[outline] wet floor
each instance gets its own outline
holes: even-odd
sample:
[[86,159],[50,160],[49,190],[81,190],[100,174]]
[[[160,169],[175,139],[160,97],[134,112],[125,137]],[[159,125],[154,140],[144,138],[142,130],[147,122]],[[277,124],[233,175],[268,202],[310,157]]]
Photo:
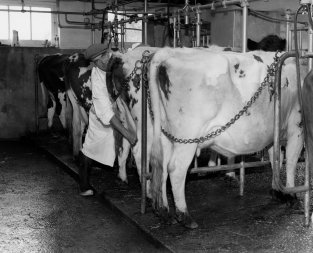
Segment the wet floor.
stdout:
[[43,154],[33,147],[21,142],[0,142],[0,253],[27,252],[155,252],[167,252],[164,248],[155,246],[142,232],[108,208],[95,197],[85,198],[78,196],[77,182]]
[[[146,214],[142,215],[140,211],[140,187],[136,170],[128,168],[129,183],[126,187],[116,183],[116,176],[117,172],[101,168],[93,169],[91,182],[99,194],[112,206],[148,234],[174,252],[269,252],[306,253],[313,252],[313,232],[312,225],[308,228],[303,226],[303,220],[304,216],[302,207],[303,195],[299,193],[300,209],[291,209],[284,204],[273,201],[269,194],[271,187],[271,170],[268,168],[246,169],[245,195],[240,198],[238,185],[232,181],[226,181],[221,173],[214,173],[207,176],[199,175],[187,175],[186,192],[186,198],[190,213],[199,225],[198,229],[190,230],[183,227],[179,224],[171,225],[162,223],[159,218],[155,216],[148,205]],[[71,161],[71,156],[64,140],[60,139],[48,140],[44,138],[41,140],[37,138],[37,143],[51,155],[75,171],[77,167]],[[304,165],[298,167],[297,184],[303,183],[303,173]],[[171,204],[173,203],[169,185],[168,196]]]

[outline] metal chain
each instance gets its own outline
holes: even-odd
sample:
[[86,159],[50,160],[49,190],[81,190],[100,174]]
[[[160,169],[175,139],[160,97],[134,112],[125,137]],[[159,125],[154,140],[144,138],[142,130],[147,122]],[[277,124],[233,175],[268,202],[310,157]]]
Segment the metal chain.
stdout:
[[[269,66],[268,67],[267,74],[260,86],[243,108],[232,118],[224,125],[214,131],[213,131],[205,136],[197,138],[191,139],[178,138],[173,135],[167,131],[162,127],[162,131],[164,135],[168,137],[171,141],[180,143],[184,144],[193,143],[202,143],[209,139],[214,138],[218,136],[225,131],[247,112],[247,111],[255,102],[258,98],[264,89],[267,85],[271,85],[272,81],[272,77],[275,76],[277,69],[279,56],[278,58],[278,53],[277,51],[274,57],[274,62]],[[150,99],[149,95],[148,98]]]
[[[180,143],[184,144],[193,143],[202,143],[209,139],[214,138],[218,136],[225,131],[245,114],[248,110],[256,101],[259,97],[266,86],[269,86],[269,90],[273,90],[272,84],[273,82],[273,77],[275,76],[277,69],[279,57],[277,51],[274,57],[274,61],[269,67],[268,65],[267,74],[264,79],[260,86],[250,99],[240,111],[224,125],[217,129],[202,137],[191,139],[178,138],[173,135],[161,127],[163,134],[168,137],[171,141]],[[137,61],[134,69],[124,82],[129,88],[129,82],[135,74],[138,75],[142,74],[143,83],[145,87],[147,92],[148,104],[152,120],[154,120],[154,116],[151,104],[151,99],[149,87],[148,82],[148,64],[152,57],[152,55],[148,50],[143,53],[142,59]]]

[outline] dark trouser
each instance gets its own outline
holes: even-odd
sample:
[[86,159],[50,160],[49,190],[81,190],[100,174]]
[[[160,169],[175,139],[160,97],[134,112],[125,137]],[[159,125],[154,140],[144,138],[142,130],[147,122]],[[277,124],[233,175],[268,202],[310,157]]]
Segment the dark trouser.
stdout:
[[79,168],[79,183],[80,189],[81,191],[85,191],[91,189],[89,182],[90,174],[90,170],[92,159],[89,158],[82,153],[80,154],[82,158]]

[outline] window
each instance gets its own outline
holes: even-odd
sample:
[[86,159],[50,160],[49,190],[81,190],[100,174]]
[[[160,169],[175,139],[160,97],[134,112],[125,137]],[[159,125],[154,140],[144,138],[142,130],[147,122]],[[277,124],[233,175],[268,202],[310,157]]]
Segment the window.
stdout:
[[[17,6],[1,5],[0,8],[2,10],[9,10],[7,11],[0,11],[0,20],[1,24],[0,29],[0,39],[8,41],[12,39],[13,34],[13,30],[18,31],[19,40],[51,40],[52,36],[52,16],[50,12],[51,8],[34,7],[26,6],[23,8],[28,12],[21,12],[22,8],[21,6]],[[48,13],[30,12],[32,11],[44,11]]]

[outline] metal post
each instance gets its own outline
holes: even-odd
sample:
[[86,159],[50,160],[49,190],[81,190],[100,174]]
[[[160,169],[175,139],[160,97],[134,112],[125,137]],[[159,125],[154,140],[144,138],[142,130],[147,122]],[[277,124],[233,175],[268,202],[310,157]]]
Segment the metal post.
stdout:
[[143,41],[144,45],[147,45],[148,44],[147,40],[148,28],[148,21],[147,17],[148,17],[147,11],[148,7],[147,0],[145,0],[144,3],[144,21],[143,19],[144,26],[144,30],[143,37],[144,35]]
[[274,180],[279,180],[280,163],[280,125],[281,127],[280,121],[280,117],[281,97],[280,76],[281,73],[277,73],[281,71],[277,71],[276,75],[280,77],[276,77],[275,89],[274,98],[274,135],[273,156],[273,162],[274,172],[277,172],[277,174],[273,175]]
[[[306,155],[305,159],[306,163],[305,168],[305,177],[304,186],[308,188],[309,189],[305,192],[304,199],[304,206],[305,222],[305,226],[309,226],[310,222],[310,176],[309,159],[308,150],[306,150]],[[313,213],[312,216],[313,218]]]
[[242,156],[240,171],[240,196],[243,196],[244,195],[244,191],[245,175],[245,167],[244,156]]
[[196,10],[196,20],[197,18],[196,25],[196,47],[200,47],[200,43],[201,29],[201,16],[200,14],[201,12],[199,8],[197,9]]
[[124,52],[125,46],[125,31],[124,27],[125,29],[125,25],[123,22],[121,25],[121,48],[122,52]]
[[39,98],[38,95],[38,75],[37,71],[38,65],[38,55],[36,54],[34,59],[35,71],[35,89],[35,118],[36,130],[36,134],[40,133],[39,132],[39,122],[38,103]]
[[[308,32],[308,53],[312,53],[313,51],[313,31],[311,27],[309,27]],[[308,61],[308,71],[310,71],[311,70],[313,66],[312,65],[312,58],[309,58]]]
[[[147,177],[146,179],[147,169],[147,93],[145,85],[143,76],[142,77],[142,137],[141,154],[142,152],[141,159],[141,213],[144,214],[146,210],[146,183]],[[147,18],[145,18],[144,21],[144,42],[146,46],[147,44]],[[144,3],[144,7],[145,17],[147,17],[147,0],[145,0]],[[144,76],[144,71],[142,71],[142,76],[143,74]]]
[[188,11],[189,5],[189,0],[185,0],[185,8],[184,6],[185,12],[185,16],[184,14],[185,20],[185,25],[188,25],[189,23],[189,15]]
[[242,51],[244,54],[247,50],[247,24],[248,8],[248,4],[247,0],[243,0],[241,1],[242,13]]
[[176,26],[177,20],[176,16],[174,13],[173,22],[173,46],[175,49],[177,42],[177,30]]
[[291,49],[291,45],[290,40],[291,42],[291,35],[290,37],[291,33],[291,27],[290,29],[291,23],[289,22],[287,22],[291,20],[291,12],[288,8],[288,10],[286,10],[286,16],[285,16],[287,21],[286,24],[286,47],[287,51],[290,51]]

